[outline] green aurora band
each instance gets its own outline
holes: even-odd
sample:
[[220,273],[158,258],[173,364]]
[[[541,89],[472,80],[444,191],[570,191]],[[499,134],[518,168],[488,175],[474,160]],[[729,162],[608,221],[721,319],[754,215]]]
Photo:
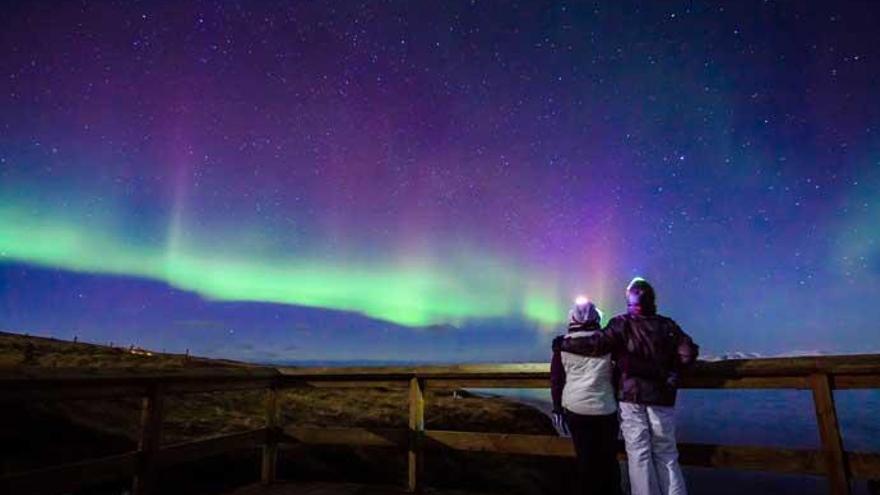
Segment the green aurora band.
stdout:
[[445,263],[442,271],[431,263],[413,261],[396,264],[371,263],[361,266],[318,259],[281,258],[275,259],[238,253],[217,253],[216,249],[199,249],[176,240],[152,247],[134,245],[110,227],[91,225],[63,215],[36,215],[26,208],[0,207],[0,260],[85,273],[135,277],[164,282],[175,288],[190,291],[210,300],[278,303],[356,312],[405,326],[454,325],[469,319],[523,317],[547,327],[562,320],[564,308],[560,305],[559,290],[552,284],[541,284],[511,265],[500,263],[493,257],[468,256]]

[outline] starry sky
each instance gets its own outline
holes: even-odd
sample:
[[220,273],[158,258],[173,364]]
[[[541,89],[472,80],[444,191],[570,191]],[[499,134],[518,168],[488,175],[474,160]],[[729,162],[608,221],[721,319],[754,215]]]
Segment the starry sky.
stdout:
[[875,297],[880,285],[880,6],[869,3],[747,2],[206,2],[9,2],[0,13],[0,329],[259,361],[513,361],[546,359],[550,338],[563,330],[567,306],[577,294],[587,294],[609,315],[624,310],[623,290],[633,276],[645,276],[658,288],[660,311],[673,317],[712,355],[738,350],[763,353],[880,351],[880,308]]

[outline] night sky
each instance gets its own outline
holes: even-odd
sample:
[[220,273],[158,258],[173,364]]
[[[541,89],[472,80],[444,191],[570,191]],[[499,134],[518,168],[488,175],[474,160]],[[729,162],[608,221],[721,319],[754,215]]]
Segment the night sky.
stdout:
[[658,290],[660,311],[675,318],[708,354],[880,351],[880,68],[880,6],[872,2],[642,2],[400,2],[5,2],[0,19],[0,330],[264,361],[309,360],[515,361],[548,359],[550,338],[562,330],[569,301],[583,292],[609,315],[623,310],[625,286],[634,275],[649,278]]

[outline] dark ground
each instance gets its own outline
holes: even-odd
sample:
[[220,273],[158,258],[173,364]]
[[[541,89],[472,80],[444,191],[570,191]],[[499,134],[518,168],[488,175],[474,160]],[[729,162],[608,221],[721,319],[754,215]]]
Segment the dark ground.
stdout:
[[[42,467],[134,450],[139,410],[137,399],[20,404],[0,410],[0,474]],[[435,490],[534,495],[574,493],[573,459],[429,450],[424,461],[426,486]],[[280,401],[284,424],[322,426],[407,427],[407,396],[403,389],[360,388],[356,389],[297,389],[283,392]],[[0,369],[13,372],[26,361],[29,367],[112,367],[133,372],[184,367],[238,366],[243,364],[173,355],[135,355],[123,349],[0,333]],[[406,454],[392,449],[309,446],[299,445],[283,449],[279,456],[279,479],[287,480],[405,486]],[[263,421],[262,395],[260,391],[177,395],[167,398],[164,444],[262,427]],[[535,408],[503,399],[462,394],[463,398],[453,398],[452,391],[437,390],[426,393],[427,428],[467,431],[556,434],[548,418]],[[171,495],[216,495],[257,482],[260,473],[259,451],[230,453],[162,471],[159,493]],[[784,494],[807,495],[828,493],[824,478],[710,469],[689,468],[685,470],[691,494],[735,495]],[[130,479],[86,488],[75,495],[122,495],[130,489]],[[856,485],[856,494],[867,494],[864,482]]]

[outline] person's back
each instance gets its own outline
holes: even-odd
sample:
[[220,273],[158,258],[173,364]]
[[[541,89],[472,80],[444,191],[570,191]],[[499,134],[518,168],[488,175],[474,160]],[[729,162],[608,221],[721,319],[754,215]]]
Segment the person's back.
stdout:
[[[566,352],[562,352],[560,356],[565,373],[566,379],[562,394],[562,406],[567,410],[584,415],[601,415],[615,413],[617,406],[612,381],[612,366],[610,353],[599,357],[583,356]],[[601,329],[570,331],[565,338],[572,338],[589,336]]]
[[[586,356],[565,352],[554,351],[551,363],[551,394],[554,405],[554,422],[561,431],[570,430],[577,457],[580,483],[578,494],[615,495],[620,494],[620,476],[616,453],[617,436],[619,429],[617,417],[617,404],[612,383],[612,366],[610,353],[603,356]],[[594,305],[585,299],[579,299],[569,314],[569,327],[565,339],[591,336],[601,331],[600,315]]]
[[620,372],[618,397],[620,401],[671,407],[675,404],[677,389],[677,378],[681,369],[694,361],[696,356],[696,347],[691,340],[672,319],[653,313],[641,314],[635,311],[612,318],[605,330],[622,336],[623,341],[612,353]]

